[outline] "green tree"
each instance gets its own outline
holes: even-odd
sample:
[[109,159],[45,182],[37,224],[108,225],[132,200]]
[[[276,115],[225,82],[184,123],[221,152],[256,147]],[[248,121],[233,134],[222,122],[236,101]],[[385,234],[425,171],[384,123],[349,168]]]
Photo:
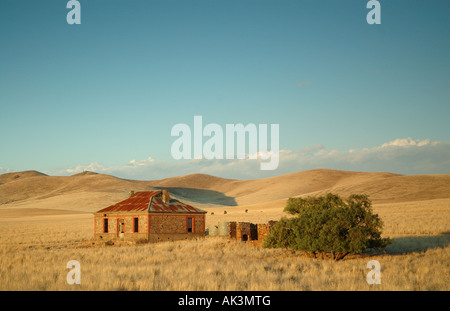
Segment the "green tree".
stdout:
[[383,248],[391,243],[390,239],[381,238],[382,220],[372,212],[372,205],[367,195],[351,195],[344,201],[337,195],[330,193],[324,196],[303,198],[289,198],[284,211],[294,216],[290,218],[285,217],[275,224],[270,233],[264,242],[264,247],[275,247],[293,249],[309,252],[314,255],[330,253],[333,259],[340,260],[350,253],[360,253],[368,248],[377,249]]

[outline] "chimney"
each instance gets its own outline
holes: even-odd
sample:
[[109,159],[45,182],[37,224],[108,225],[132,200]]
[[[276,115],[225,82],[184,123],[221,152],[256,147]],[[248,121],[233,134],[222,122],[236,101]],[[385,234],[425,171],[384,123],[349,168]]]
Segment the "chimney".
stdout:
[[162,198],[163,202],[168,203],[169,203],[170,199],[169,191],[167,190],[162,190]]
[[134,190],[130,190],[129,193],[129,197],[133,196],[134,194]]

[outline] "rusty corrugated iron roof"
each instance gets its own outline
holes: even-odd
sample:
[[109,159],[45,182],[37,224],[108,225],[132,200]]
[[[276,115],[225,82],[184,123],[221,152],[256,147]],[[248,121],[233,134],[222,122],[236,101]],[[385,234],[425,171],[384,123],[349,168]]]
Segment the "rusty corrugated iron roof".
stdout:
[[204,211],[196,208],[186,204],[174,199],[170,199],[170,203],[162,202],[164,201],[160,197],[154,196],[152,199],[151,206],[150,204],[149,212],[169,212],[180,213],[178,212],[187,213],[207,213]]
[[139,212],[160,213],[206,213],[206,211],[190,206],[175,199],[171,199],[167,202],[162,201],[162,193],[161,189],[156,191],[150,191],[138,192],[127,199],[105,208],[98,211],[96,213],[127,212]]

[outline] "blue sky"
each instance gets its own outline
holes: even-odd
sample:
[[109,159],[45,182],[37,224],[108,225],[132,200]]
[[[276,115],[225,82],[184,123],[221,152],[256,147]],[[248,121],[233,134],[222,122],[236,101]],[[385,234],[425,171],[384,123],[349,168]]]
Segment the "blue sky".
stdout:
[[[33,169],[53,175],[69,175],[86,169],[128,178],[155,179],[192,173],[204,173],[233,178],[257,178],[315,168],[328,168],[361,171],[388,171],[405,174],[450,173],[450,18],[450,3],[446,1],[381,1],[381,25],[368,25],[366,1],[236,0],[205,0],[91,1],[81,0],[81,25],[68,25],[66,1],[0,1],[0,173]],[[194,115],[202,115],[204,124],[280,124],[280,164],[278,170],[261,172],[252,160],[194,161],[172,159],[170,151],[175,138],[170,135],[174,124],[183,123],[193,126]]]

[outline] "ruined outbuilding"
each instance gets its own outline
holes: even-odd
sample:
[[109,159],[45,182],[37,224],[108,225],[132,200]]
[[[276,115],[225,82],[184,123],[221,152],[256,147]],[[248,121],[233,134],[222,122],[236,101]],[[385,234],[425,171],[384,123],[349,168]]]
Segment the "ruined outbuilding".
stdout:
[[229,232],[228,233],[228,240],[236,240],[240,241],[249,242],[252,244],[260,246],[262,245],[264,240],[270,233],[271,229],[276,222],[277,221],[269,221],[268,223],[262,224],[256,224],[248,222],[230,222],[228,225]]
[[138,240],[152,242],[187,239],[197,237],[204,236],[205,232],[205,217],[206,211],[196,208],[172,198],[170,198],[169,190],[155,190],[157,191],[130,192],[129,198],[94,213],[94,237],[101,239],[125,239]]
[[223,236],[228,238],[228,240],[236,240],[246,242],[258,246],[262,246],[265,238],[269,235],[272,228],[276,221],[269,221],[268,223],[260,224],[256,224],[248,222],[222,222],[212,228],[208,228],[208,235],[213,236]]

